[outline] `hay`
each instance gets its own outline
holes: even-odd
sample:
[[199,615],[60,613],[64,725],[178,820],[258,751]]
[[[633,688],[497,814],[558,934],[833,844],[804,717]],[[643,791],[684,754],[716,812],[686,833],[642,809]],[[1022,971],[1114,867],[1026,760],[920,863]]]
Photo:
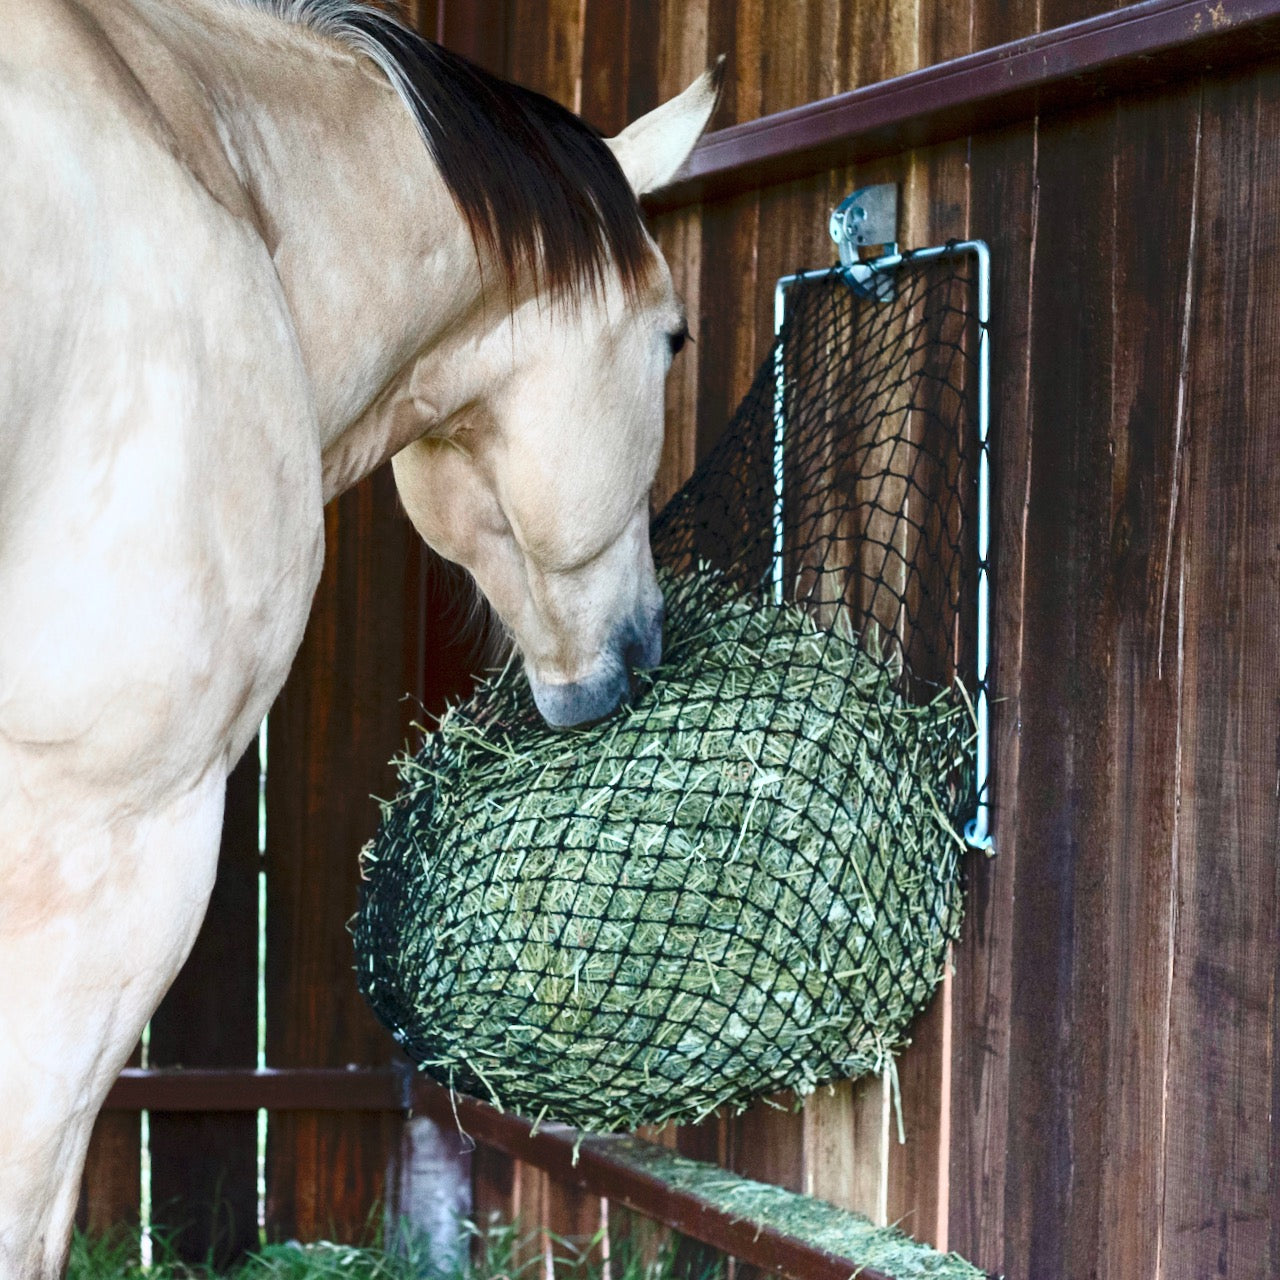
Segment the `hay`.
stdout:
[[842,1209],[822,1200],[740,1176],[704,1162],[695,1161],[655,1144],[629,1138],[609,1140],[609,1156],[664,1182],[675,1191],[689,1191],[733,1220],[792,1237],[832,1256],[850,1260],[852,1280],[866,1267],[896,1280],[987,1280],[986,1273],[955,1253],[942,1253],[891,1226],[878,1226],[865,1216]]
[[905,1043],[907,1025],[935,987],[959,919],[958,839],[948,819],[973,729],[965,702],[946,690],[923,706],[904,701],[892,666],[851,636],[819,629],[800,609],[721,599],[669,624],[669,662],[630,713],[584,731],[556,732],[532,727],[523,676],[511,669],[463,708],[451,711],[417,756],[400,761],[401,796],[385,807],[382,834],[363,859],[367,886],[357,938],[365,993],[408,1050],[436,1079],[524,1114],[605,1132],[674,1119],[685,1122],[781,1088],[804,1095],[822,1081],[876,1071]]

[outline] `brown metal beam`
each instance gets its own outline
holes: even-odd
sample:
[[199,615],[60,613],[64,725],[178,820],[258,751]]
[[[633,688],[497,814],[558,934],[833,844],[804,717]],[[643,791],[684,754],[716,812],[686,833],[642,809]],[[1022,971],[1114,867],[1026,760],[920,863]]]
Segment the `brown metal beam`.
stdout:
[[357,1111],[409,1111],[411,1104],[411,1076],[408,1069],[388,1068],[301,1068],[256,1070],[245,1068],[205,1069],[170,1068],[158,1069],[127,1068],[120,1074],[104,1105],[105,1110],[180,1112],[241,1112],[258,1110]]
[[712,133],[701,140],[675,184],[645,202],[652,211],[661,211],[755,187],[801,178],[822,171],[960,137],[1048,112],[1082,105],[1206,72],[1280,56],[1280,0],[1146,0],[1102,15]]
[[894,1280],[882,1272],[865,1266],[857,1260],[828,1253],[797,1237],[739,1218],[699,1197],[695,1192],[674,1186],[658,1172],[673,1153],[629,1137],[584,1135],[565,1125],[544,1125],[532,1133],[530,1123],[474,1099],[455,1095],[421,1078],[414,1085],[414,1108],[443,1124],[459,1124],[469,1136],[512,1157],[538,1166],[559,1182],[614,1201],[738,1259],[776,1273],[813,1280]]

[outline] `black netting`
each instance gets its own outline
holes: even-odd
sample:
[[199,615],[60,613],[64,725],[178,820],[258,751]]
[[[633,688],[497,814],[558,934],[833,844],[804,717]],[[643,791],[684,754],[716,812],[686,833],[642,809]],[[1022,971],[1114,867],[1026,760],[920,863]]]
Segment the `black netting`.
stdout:
[[792,289],[786,330],[715,449],[654,523],[653,543],[667,602],[665,663],[627,713],[584,731],[552,731],[541,725],[522,675],[513,668],[454,711],[402,769],[403,788],[362,860],[365,882],[355,932],[360,984],[374,1009],[416,1062],[441,1082],[520,1112],[600,1130],[699,1117],[718,1106],[881,1068],[936,985],[961,916],[958,829],[973,810],[973,720],[977,327],[971,258],[905,262],[862,298],[837,271]]

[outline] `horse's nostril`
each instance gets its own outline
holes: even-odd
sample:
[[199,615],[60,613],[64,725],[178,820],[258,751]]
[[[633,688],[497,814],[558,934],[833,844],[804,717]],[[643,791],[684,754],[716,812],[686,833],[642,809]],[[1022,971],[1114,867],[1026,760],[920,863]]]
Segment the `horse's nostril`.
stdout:
[[624,663],[630,672],[645,668],[645,649],[643,643],[637,639],[625,647],[623,654]]
[[622,656],[628,672],[651,670],[660,664],[662,653],[663,610],[660,605],[645,621],[636,625],[628,641],[622,648]]

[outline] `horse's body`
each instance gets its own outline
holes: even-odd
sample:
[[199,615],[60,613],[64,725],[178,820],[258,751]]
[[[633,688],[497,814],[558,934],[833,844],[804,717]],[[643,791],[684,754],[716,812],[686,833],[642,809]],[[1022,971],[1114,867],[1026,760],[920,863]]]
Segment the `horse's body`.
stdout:
[[[0,0],[0,335],[0,1107],[0,1280],[59,1272],[91,1124],[109,1085],[189,950],[213,882],[226,773],[254,735],[298,648],[322,560],[322,503],[392,456],[407,509],[430,540],[471,569],[514,633],[544,711],[565,723],[616,704],[628,661],[652,660],[657,612],[643,505],[656,460],[667,336],[679,328],[668,276],[643,231],[619,270],[608,236],[558,264],[545,227],[508,252],[429,151],[401,86],[360,52],[361,35],[388,29],[297,21],[218,0]],[[703,82],[611,144],[636,192],[669,178],[706,122],[714,91]]]

